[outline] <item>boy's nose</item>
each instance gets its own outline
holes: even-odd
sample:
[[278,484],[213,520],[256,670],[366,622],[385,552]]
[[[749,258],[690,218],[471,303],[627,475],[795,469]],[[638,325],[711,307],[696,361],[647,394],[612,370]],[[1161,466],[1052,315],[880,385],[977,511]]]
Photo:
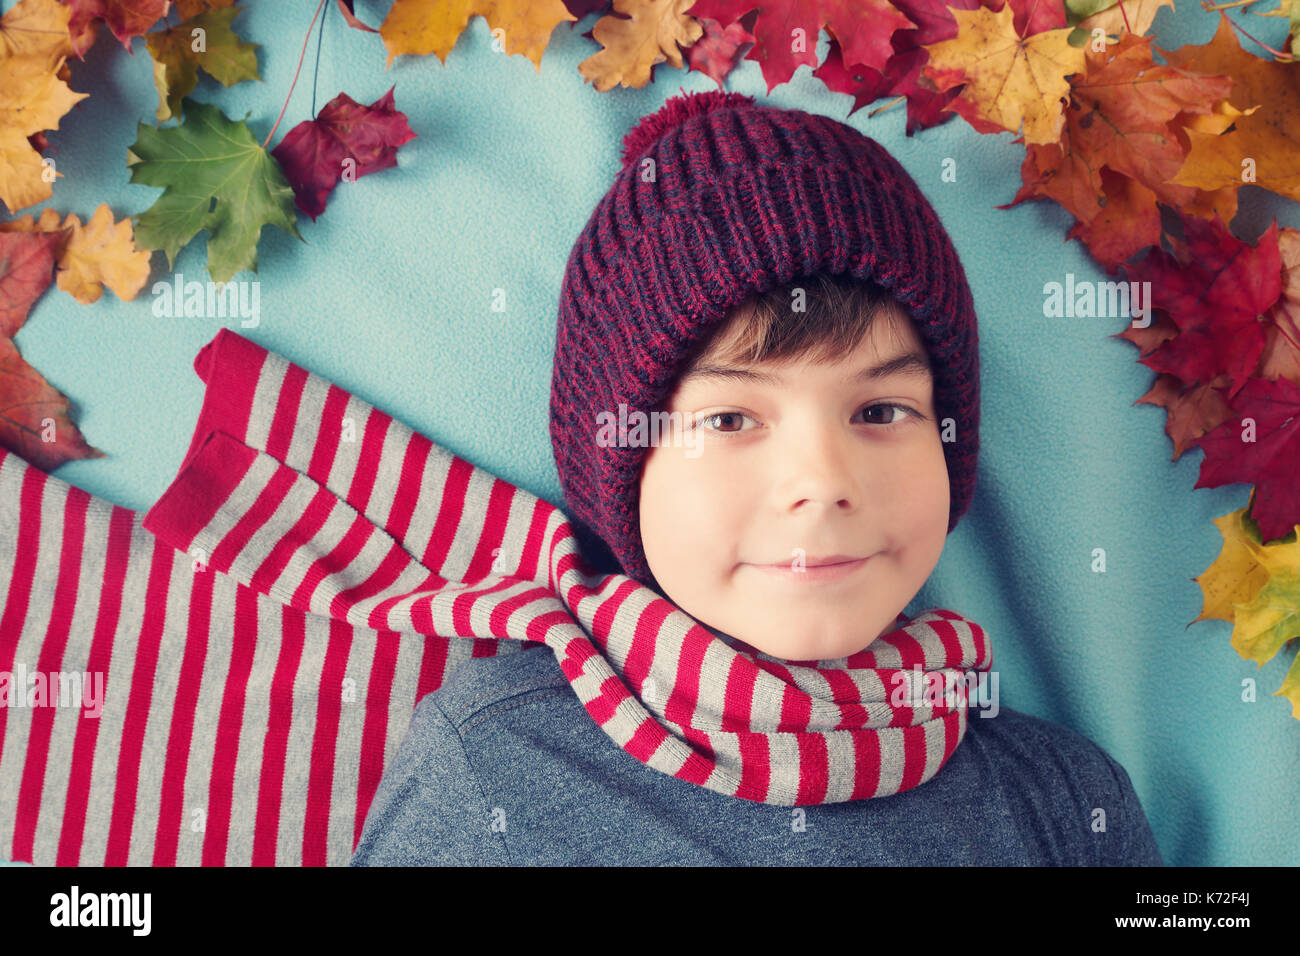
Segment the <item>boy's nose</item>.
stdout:
[[811,429],[799,438],[785,442],[777,442],[775,452],[781,459],[775,466],[780,477],[777,491],[782,508],[819,506],[849,511],[855,510],[861,502],[861,485],[860,464],[847,446],[851,436],[835,434],[831,429]]

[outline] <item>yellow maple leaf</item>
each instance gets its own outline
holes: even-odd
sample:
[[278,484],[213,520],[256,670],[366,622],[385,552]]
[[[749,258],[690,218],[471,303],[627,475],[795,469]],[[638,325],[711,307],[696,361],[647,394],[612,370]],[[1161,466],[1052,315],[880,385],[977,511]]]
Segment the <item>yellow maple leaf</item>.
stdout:
[[1272,659],[1286,641],[1300,636],[1300,573],[1293,569],[1272,577],[1251,601],[1234,604],[1235,620],[1231,643],[1243,659],[1252,660],[1261,665]]
[[1299,654],[1289,669],[1285,679],[1273,696],[1284,696],[1292,702],[1292,717],[1300,721],[1300,656]]
[[41,211],[39,220],[34,219],[33,215],[29,213],[12,220],[0,222],[0,232],[26,231],[24,232],[38,231],[45,232],[56,231],[62,228],[70,228],[72,216],[70,213],[65,224],[61,226],[59,213],[51,207],[47,207]]
[[686,12],[697,0],[614,0],[614,11],[625,16],[605,15],[594,25],[592,36],[603,48],[579,64],[579,72],[602,93],[617,85],[641,89],[650,81],[653,65],[667,61],[675,68],[682,69],[683,61],[679,46],[689,47],[703,35],[703,25]]
[[1084,71],[1085,49],[1068,44],[1071,27],[1046,31],[1021,38],[1014,28],[1012,4],[1006,4],[996,13],[982,6],[973,11],[950,9],[958,24],[958,36],[926,47],[930,56],[924,72],[940,91],[965,83],[963,91],[951,106],[982,132],[991,132],[999,128],[1019,133],[1022,124],[1026,144],[1057,143],[1064,123],[1063,101],[1068,97],[1070,86],[1065,77]]
[[61,117],[89,94],[73,92],[57,74],[65,61],[57,59],[52,72],[45,53],[39,52],[12,54],[0,61],[0,200],[13,212],[50,198],[54,179],[61,174],[46,165],[27,137],[44,130],[57,129]]
[[1246,515],[1250,507],[1250,502],[1245,507],[1213,519],[1223,538],[1222,550],[1208,568],[1195,578],[1203,593],[1203,609],[1191,623],[1212,618],[1233,621],[1235,617],[1234,606],[1252,601],[1274,575],[1300,569],[1300,540],[1289,542],[1276,541],[1266,546],[1262,544],[1257,524]]
[[26,54],[34,54],[45,58],[50,72],[56,72],[59,62],[74,52],[68,26],[72,9],[56,0],[22,0],[0,17],[0,59]]
[[136,249],[130,217],[125,217],[116,224],[107,204],[101,203],[90,220],[83,226],[75,215],[69,214],[73,230],[58,259],[57,285],[83,304],[93,303],[101,297],[103,285],[107,285],[119,299],[125,301],[133,299],[149,277],[151,251]]
[[398,54],[426,55],[433,52],[443,63],[473,15],[483,16],[496,39],[502,40],[502,48],[508,55],[521,53],[533,62],[539,73],[542,55],[557,24],[578,19],[570,13],[561,0],[395,0],[379,30],[388,53],[387,68]]
[[[1236,618],[1231,641],[1233,648],[1245,659],[1255,661],[1259,667],[1273,659],[1288,641],[1300,638],[1300,574],[1293,568],[1271,578],[1252,601],[1235,605]],[[1286,679],[1273,696],[1285,696],[1292,701],[1292,715],[1300,718],[1300,657],[1292,662]]]

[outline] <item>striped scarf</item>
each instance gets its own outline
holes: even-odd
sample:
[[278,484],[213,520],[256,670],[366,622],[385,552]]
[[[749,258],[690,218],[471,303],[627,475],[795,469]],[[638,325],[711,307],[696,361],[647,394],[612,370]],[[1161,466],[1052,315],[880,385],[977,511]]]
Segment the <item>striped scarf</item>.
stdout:
[[[0,448],[0,693],[10,690],[0,714],[0,855],[47,865],[342,865],[358,841],[369,804],[421,697],[439,688],[465,659],[522,650],[524,640],[549,644],[586,710],[615,743],[656,771],[741,799],[787,806],[848,801],[903,792],[934,777],[965,736],[966,694],[920,697],[918,676],[932,689],[991,667],[991,648],[982,628],[952,611],[930,609],[876,639],[867,650],[836,661],[785,661],[718,637],[657,593],[621,574],[596,574],[581,557],[570,523],[558,509],[444,449],[346,391],[224,328],[194,360],[206,387],[200,418],[177,478],[143,517],[52,477]],[[98,717],[75,699],[74,678],[104,681]]]

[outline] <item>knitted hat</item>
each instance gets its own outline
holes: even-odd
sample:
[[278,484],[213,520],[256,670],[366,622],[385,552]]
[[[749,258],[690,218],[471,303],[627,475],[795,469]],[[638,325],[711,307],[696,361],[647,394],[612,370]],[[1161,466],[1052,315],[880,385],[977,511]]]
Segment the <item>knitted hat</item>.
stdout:
[[879,143],[841,122],[805,111],[767,106],[746,95],[710,91],[670,98],[657,112],[642,118],[623,140],[622,167],[587,222],[570,253],[561,287],[550,401],[550,431],[558,472],[581,546],[597,567],[616,570],[657,589],[642,548],[639,524],[639,480],[647,448],[624,442],[603,447],[596,441],[598,412],[619,416],[619,405],[648,414],[670,395],[693,347],[747,297],[815,273],[842,274],[883,285],[908,310],[930,356],[937,416],[955,420],[955,440],[942,443],[950,481],[949,533],[967,508],[974,489],[978,444],[978,345],[974,304],[962,265],[933,208],[901,165]]

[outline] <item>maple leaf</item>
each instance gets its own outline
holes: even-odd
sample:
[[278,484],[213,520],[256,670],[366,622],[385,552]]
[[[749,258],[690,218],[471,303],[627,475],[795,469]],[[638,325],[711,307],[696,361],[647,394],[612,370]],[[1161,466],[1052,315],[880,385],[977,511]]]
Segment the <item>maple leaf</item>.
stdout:
[[[1253,660],[1261,667],[1276,656],[1285,643],[1300,636],[1300,571],[1293,567],[1272,577],[1250,602],[1235,605],[1235,620],[1230,644],[1244,659]],[[1290,666],[1287,680],[1272,696],[1286,695],[1292,702],[1292,716],[1300,720],[1300,656]]]
[[55,0],[21,0],[0,18],[0,59],[18,55],[33,54],[44,57],[48,72],[57,72],[64,60],[75,52],[69,33],[70,8]]
[[208,229],[208,271],[215,282],[226,282],[244,268],[257,272],[257,244],[263,225],[273,225],[302,241],[296,225],[293,191],[276,161],[255,139],[243,121],[233,122],[216,107],[187,99],[183,103],[184,119],[181,125],[165,129],[138,124],[137,139],[127,151],[132,182],[164,188],[164,193],[137,220],[135,235],[140,248],[165,250],[170,269],[179,250],[204,229]]
[[107,285],[121,301],[132,300],[147,280],[150,272],[150,252],[135,248],[130,219],[126,217],[116,224],[107,204],[101,203],[89,221],[83,226],[77,216],[70,214],[64,226],[71,225],[72,231],[58,258],[58,286],[83,304],[90,304],[101,298],[103,286]]
[[324,209],[326,198],[336,183],[350,171],[353,178],[396,165],[396,148],[417,136],[409,127],[406,115],[394,108],[394,86],[370,106],[363,106],[341,92],[322,108],[315,120],[307,120],[296,125],[272,151],[294,191],[298,208],[315,220]]
[[755,37],[738,20],[724,27],[716,21],[708,18],[696,18],[703,29],[703,35],[685,51],[690,69],[707,74],[722,88],[724,80],[737,64],[741,47],[755,42]]
[[133,299],[147,279],[150,271],[150,254],[134,246],[131,226],[127,217],[115,224],[109,206],[101,203],[90,220],[83,227],[78,216],[70,212],[61,223],[58,212],[47,207],[37,221],[29,214],[9,222],[0,223],[0,233],[45,233],[51,236],[54,259],[58,269],[58,285],[83,304],[90,304],[100,299],[103,285],[108,285],[122,301]]
[[1143,249],[1159,244],[1162,232],[1160,213],[1157,204],[1157,195],[1142,183],[1102,165],[1100,175],[1105,203],[1089,221],[1077,221],[1066,236],[1067,240],[1077,238],[1087,247],[1091,255],[1110,272]]
[[[1223,538],[1220,554],[1195,580],[1203,594],[1202,610],[1191,623],[1212,618],[1234,622],[1231,645],[1242,658],[1266,664],[1287,640],[1300,635],[1297,617],[1300,613],[1300,591],[1296,587],[1296,576],[1300,569],[1300,525],[1281,539],[1264,545],[1258,524],[1250,515],[1256,499],[1253,492],[1246,507],[1213,519]],[[1300,718],[1300,665],[1294,663],[1282,685],[1273,695],[1291,699],[1293,716]]]
[[1230,394],[1235,395],[1255,371],[1265,344],[1265,323],[1259,319],[1273,307],[1281,295],[1281,265],[1276,221],[1253,248],[1232,236],[1221,221],[1182,217],[1185,242],[1171,240],[1176,256],[1157,248],[1127,270],[1129,281],[1150,281],[1151,307],[1167,311],[1180,330],[1178,334],[1138,361],[1155,371],[1171,373],[1189,385],[1209,381],[1224,371],[1231,377]]
[[1199,126],[1206,136],[1224,131],[1238,113],[1226,102],[1233,83],[1229,77],[1207,76],[1154,63],[1150,38],[1125,33],[1115,45],[1085,54],[1085,71],[1072,79],[1064,129],[1058,143],[1028,144],[1021,171],[1023,184],[1011,202],[998,208],[1009,208],[1028,199],[1053,198],[1078,220],[1069,235],[1084,241],[1093,257],[1111,272],[1137,252],[1160,241],[1158,201],[1209,218],[1217,214],[1226,221],[1236,213],[1236,191],[1225,188],[1211,194],[1168,183],[1184,163],[1187,151],[1183,138],[1188,127]]
[[1148,355],[1163,342],[1178,335],[1178,327],[1165,311],[1152,311],[1150,323],[1144,327],[1136,327],[1128,322],[1123,330],[1110,336],[1114,338],[1123,338],[1139,348],[1140,358]]
[[0,336],[12,338],[25,321],[31,305],[49,285],[52,277],[59,238],[58,234],[40,233],[6,232],[0,234]]
[[[1121,35],[1127,31],[1141,36],[1147,33],[1159,9],[1166,6],[1174,10],[1174,0],[1124,0],[1123,4],[1108,0],[1077,24],[1077,29],[1090,34],[1095,28],[1101,28],[1107,35]],[[1073,10],[1080,5],[1068,3]]]
[[1211,431],[1231,415],[1224,391],[1228,381],[1227,375],[1220,375],[1215,380],[1187,387],[1173,375],[1161,373],[1146,394],[1132,404],[1147,403],[1167,408],[1165,431],[1175,444],[1173,462],[1196,443],[1197,439]]
[[734,23],[754,10],[759,11],[753,25],[754,45],[745,58],[759,62],[769,94],[775,86],[790,80],[799,66],[818,67],[816,48],[821,29],[825,27],[839,45],[846,64],[859,64],[882,73],[895,53],[890,38],[895,31],[910,29],[916,25],[898,8],[903,4],[892,4],[885,0],[775,0],[771,2],[756,0],[696,0],[693,6],[686,4],[683,11],[696,18],[708,18],[726,26]]
[[1267,314],[1266,341],[1257,373],[1258,377],[1269,379],[1285,377],[1300,386],[1300,229],[1281,229],[1277,238],[1283,268],[1282,292],[1277,302]]
[[170,0],[65,0],[71,11],[69,27],[74,49],[79,58],[84,59],[85,52],[93,45],[98,25],[102,21],[130,53],[130,38],[144,35],[157,21],[165,16]]
[[541,58],[557,23],[576,20],[560,0],[462,0],[454,5],[432,0],[395,0],[378,30],[388,52],[387,67],[398,54],[434,54],[444,63],[471,16],[482,15],[495,35],[499,29],[504,37],[504,49],[507,54],[521,53],[533,62],[539,73]]
[[44,130],[58,128],[59,120],[78,102],[89,95],[71,90],[57,74],[64,61],[60,57],[51,70],[48,55],[42,51],[9,55],[0,60],[0,199],[12,212],[51,198],[53,179],[61,174],[46,166],[28,138]]
[[69,416],[70,409],[68,399],[50,384],[23,359],[11,339],[0,337],[0,444],[47,473],[67,460],[106,457],[103,452],[89,446]]
[[1300,520],[1300,486],[1295,477],[1300,458],[1300,387],[1286,379],[1269,380],[1250,378],[1231,403],[1232,418],[1197,441],[1205,453],[1195,488],[1214,487],[1240,482],[1255,483],[1256,497],[1251,516],[1258,522],[1262,540],[1267,541],[1286,535]]
[[[960,86],[939,92],[923,87],[920,83],[921,73],[929,57],[928,51],[917,45],[921,30],[899,30],[894,35],[895,55],[888,61],[884,73],[859,65],[845,64],[837,41],[832,36],[826,59],[813,73],[830,90],[851,95],[855,98],[849,114],[884,96],[905,96],[907,101],[906,135],[913,135],[916,129],[934,127],[955,118],[957,114],[945,108],[962,91]],[[873,117],[887,106],[868,114]],[[951,26],[955,34],[955,19]]]
[[690,46],[704,34],[699,22],[684,13],[694,0],[614,0],[614,11],[624,16],[607,15],[598,20],[591,32],[593,38],[603,49],[579,63],[579,73],[601,93],[617,85],[641,89],[651,80],[653,65],[666,61],[679,70],[684,65],[680,48]]
[[[146,35],[146,46],[154,62],[154,74],[160,102],[155,116],[159,124],[179,114],[182,99],[195,90],[199,67],[227,87],[246,80],[260,79],[256,52],[260,45],[243,41],[232,29],[231,22],[244,8],[231,6],[200,12],[178,25]],[[199,50],[193,49],[199,40],[193,33],[201,29],[203,42]]]
[[927,47],[930,57],[923,74],[941,91],[963,83],[965,87],[949,107],[961,115],[979,132],[1020,131],[1023,122],[1025,143],[1051,143],[1057,141],[1065,121],[1062,105],[1071,87],[1066,77],[1084,70],[1084,51],[1068,44],[1069,29],[1049,30],[1029,36],[1019,36],[1014,27],[1012,10],[1009,3],[996,13],[983,8],[972,11],[953,10],[959,26],[957,37]]
[[232,6],[235,0],[174,0],[175,7],[182,20],[188,20],[207,11],[224,9]]
[[[1170,65],[1202,73],[1229,75],[1234,82],[1229,102],[1241,112],[1260,107],[1237,120],[1235,134],[1217,143],[1205,137],[1192,137],[1186,172],[1175,177],[1174,182],[1201,184],[1218,181],[1209,172],[1218,169],[1224,184],[1242,185],[1243,161],[1249,159],[1256,174],[1254,184],[1292,199],[1300,200],[1300,141],[1296,120],[1300,112],[1300,65],[1261,59],[1242,49],[1226,15],[1221,12],[1218,27],[1210,42],[1201,46],[1187,45],[1173,51],[1161,51]],[[1218,150],[1221,157],[1209,155]]]
[[1245,507],[1213,519],[1223,538],[1220,553],[1207,569],[1193,579],[1200,586],[1203,596],[1202,611],[1189,624],[1208,619],[1219,619],[1231,622],[1235,619],[1234,605],[1247,603],[1253,600],[1273,575],[1300,568],[1300,544],[1293,540],[1276,541],[1267,545],[1262,542],[1258,523],[1248,514],[1255,498],[1252,491],[1251,499]]

